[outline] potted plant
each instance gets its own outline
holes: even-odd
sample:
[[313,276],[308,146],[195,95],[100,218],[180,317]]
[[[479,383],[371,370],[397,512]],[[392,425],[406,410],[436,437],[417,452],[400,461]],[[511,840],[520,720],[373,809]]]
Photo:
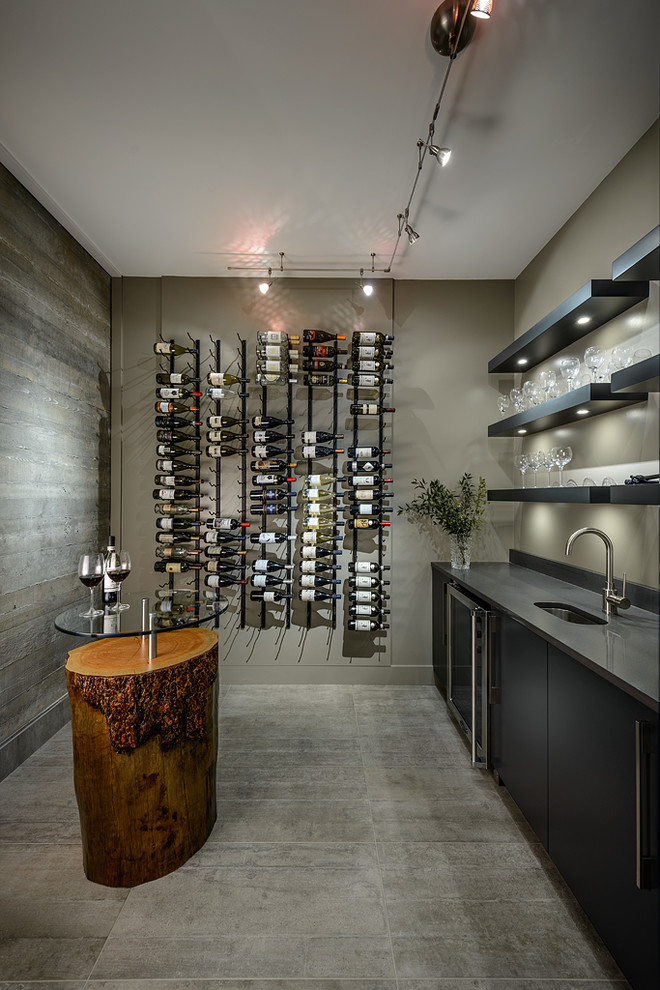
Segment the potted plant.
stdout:
[[438,525],[450,536],[451,558],[452,566],[458,569],[467,569],[470,565],[472,534],[482,528],[487,500],[487,486],[483,477],[475,484],[470,473],[465,473],[459,481],[457,486],[453,491],[436,479],[427,483],[424,479],[412,481],[412,485],[419,493],[413,500],[398,509],[398,513],[429,517],[432,522]]

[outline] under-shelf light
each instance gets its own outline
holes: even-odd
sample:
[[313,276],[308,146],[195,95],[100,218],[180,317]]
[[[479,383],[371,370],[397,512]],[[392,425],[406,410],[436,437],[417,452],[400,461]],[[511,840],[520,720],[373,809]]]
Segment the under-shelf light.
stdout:
[[577,320],[577,325],[585,325],[591,322],[591,317],[589,316],[583,315],[585,316],[580,316]]
[[590,414],[588,409],[579,409],[577,410],[576,411],[576,415],[583,416]]

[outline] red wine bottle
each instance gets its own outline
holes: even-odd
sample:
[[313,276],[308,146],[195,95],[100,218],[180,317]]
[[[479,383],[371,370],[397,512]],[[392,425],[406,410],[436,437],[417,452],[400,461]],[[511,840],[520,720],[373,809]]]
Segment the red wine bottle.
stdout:
[[257,415],[252,418],[252,426],[263,429],[268,429],[288,425],[292,425],[295,421],[292,419],[286,419],[273,416],[263,415]]
[[300,575],[299,584],[302,588],[325,588],[341,584],[341,579],[336,579],[320,574],[305,574]]
[[324,358],[333,357],[336,355],[343,355],[349,352],[345,349],[341,349],[329,344],[307,344],[302,347],[302,355],[307,358]]
[[331,593],[321,588],[304,588],[299,591],[299,599],[303,601],[326,601],[340,599],[342,596],[338,594]]
[[325,343],[338,340],[345,340],[347,336],[339,334],[334,334],[326,331],[314,329],[304,329],[302,336],[305,343]]
[[389,521],[383,521],[377,518],[358,518],[349,518],[347,525],[348,529],[355,530],[373,530],[378,529],[381,527],[387,527],[391,525]]
[[254,601],[259,601],[273,603],[277,603],[288,599],[292,599],[294,595],[275,589],[259,589],[250,591],[250,599]]
[[361,632],[366,631],[375,631],[387,629],[390,627],[387,623],[383,623],[376,619],[356,618],[352,618],[348,620],[347,625],[348,630]]
[[193,570],[202,570],[202,565],[198,563],[189,563],[185,561],[158,561],[154,563],[154,569],[156,572],[177,573],[184,573]]

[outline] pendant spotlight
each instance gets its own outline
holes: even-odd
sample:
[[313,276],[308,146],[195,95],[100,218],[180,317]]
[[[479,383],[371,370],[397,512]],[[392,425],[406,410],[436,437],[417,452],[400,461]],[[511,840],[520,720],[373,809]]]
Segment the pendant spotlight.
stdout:
[[475,18],[484,19],[490,19],[492,8],[492,0],[476,0],[470,14]]
[[269,289],[273,285],[271,276],[272,274],[272,270],[270,267],[268,270],[268,281],[265,280],[259,283],[258,287],[260,292],[264,295],[268,293]]
[[360,286],[364,294],[369,297],[373,294],[374,288],[373,284],[370,282],[364,282],[364,269],[360,269],[360,280],[361,278]]
[[451,149],[445,147],[441,148],[435,145],[431,144],[427,146],[429,154],[436,158],[438,164],[442,167],[446,166],[451,156]]

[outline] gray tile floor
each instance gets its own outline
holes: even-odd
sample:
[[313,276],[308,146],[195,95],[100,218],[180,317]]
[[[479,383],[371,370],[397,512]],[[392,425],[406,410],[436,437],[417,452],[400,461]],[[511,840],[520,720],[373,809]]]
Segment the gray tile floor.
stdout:
[[503,789],[487,775],[470,767],[467,751],[434,687],[231,687],[221,692],[217,823],[208,842],[184,867],[163,879],[129,890],[111,889],[87,882],[82,869],[69,726],[0,784],[0,990],[69,990],[214,990],[616,990],[628,987]]

